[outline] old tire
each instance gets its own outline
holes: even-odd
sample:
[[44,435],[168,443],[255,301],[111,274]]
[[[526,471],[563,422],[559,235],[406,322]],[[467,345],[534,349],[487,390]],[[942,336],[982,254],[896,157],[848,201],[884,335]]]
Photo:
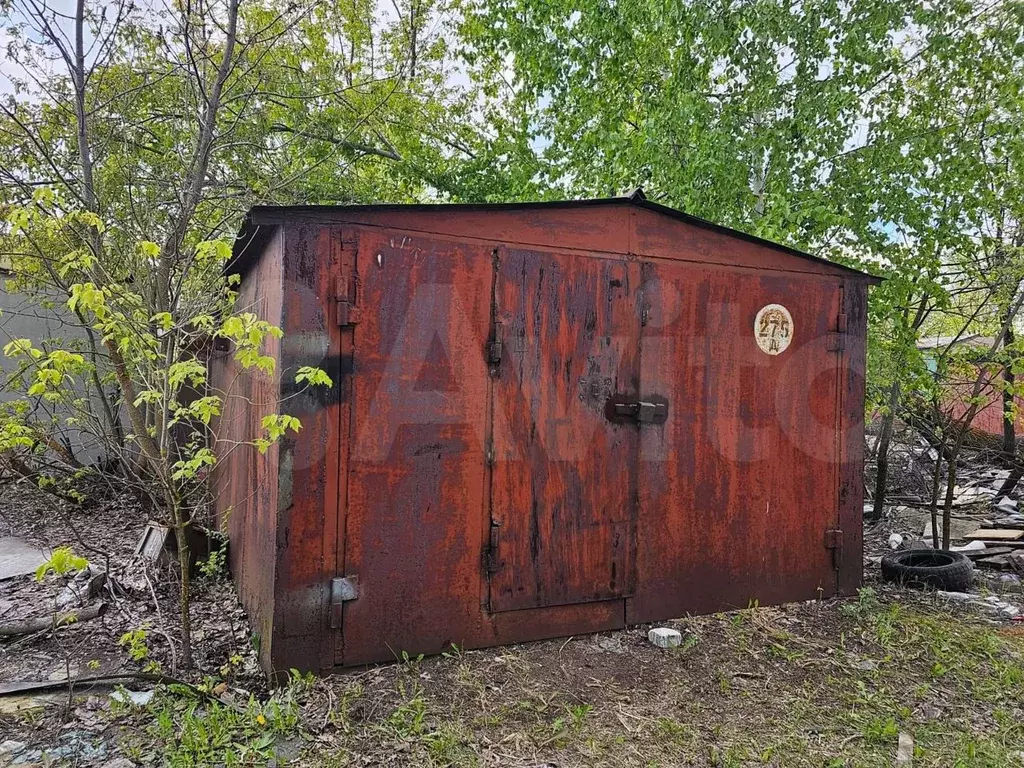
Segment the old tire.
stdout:
[[918,587],[929,586],[946,591],[963,592],[967,591],[972,583],[974,566],[966,556],[960,553],[942,550],[922,549],[916,549],[892,553],[883,557],[881,563],[882,576],[885,580]]

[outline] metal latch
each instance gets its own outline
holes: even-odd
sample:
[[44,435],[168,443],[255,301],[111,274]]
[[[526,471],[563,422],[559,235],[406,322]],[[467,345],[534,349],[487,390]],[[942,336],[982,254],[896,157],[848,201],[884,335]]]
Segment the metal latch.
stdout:
[[502,334],[503,329],[501,322],[495,322],[493,338],[487,345],[487,362],[491,365],[497,365],[501,363],[503,349]]
[[830,529],[825,532],[825,547],[832,551],[833,568],[838,571],[842,563],[843,551],[843,532],[839,529]]
[[640,424],[662,424],[667,421],[668,405],[664,402],[659,402],[636,400],[616,396],[609,401],[605,411],[609,420],[617,422],[634,421]]
[[343,614],[343,604],[348,601],[354,600],[359,597],[358,576],[334,577],[331,582],[331,628],[340,628]]
[[491,575],[499,571],[501,565],[498,558],[498,549],[500,534],[500,522],[496,521],[492,521],[490,526],[488,546],[484,553],[483,560],[484,569],[486,574]]

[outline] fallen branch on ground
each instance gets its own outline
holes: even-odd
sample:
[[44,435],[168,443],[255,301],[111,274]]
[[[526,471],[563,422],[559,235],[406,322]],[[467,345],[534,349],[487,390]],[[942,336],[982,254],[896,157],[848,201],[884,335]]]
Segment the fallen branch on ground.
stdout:
[[166,674],[127,671],[114,674],[89,676],[51,681],[25,681],[6,683],[0,683],[0,697],[30,692],[56,691],[71,688],[91,686],[113,686],[132,680],[184,687],[197,696],[212,701],[237,712],[241,711],[238,707],[214,694],[184,680]]

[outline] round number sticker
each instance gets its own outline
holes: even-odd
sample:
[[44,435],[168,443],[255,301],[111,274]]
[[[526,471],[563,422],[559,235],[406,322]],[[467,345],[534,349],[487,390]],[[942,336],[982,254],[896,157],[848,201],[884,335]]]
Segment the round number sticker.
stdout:
[[793,332],[793,321],[789,312],[784,306],[777,304],[768,304],[758,311],[754,324],[754,337],[761,350],[770,355],[777,355],[784,351],[790,344]]

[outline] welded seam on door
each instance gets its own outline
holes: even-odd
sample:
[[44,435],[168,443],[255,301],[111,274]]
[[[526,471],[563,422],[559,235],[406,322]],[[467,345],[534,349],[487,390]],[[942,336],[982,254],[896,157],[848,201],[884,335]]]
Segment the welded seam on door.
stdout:
[[[339,504],[337,548],[336,557],[337,575],[343,577],[346,573],[346,555],[348,544],[348,520],[351,501],[351,475],[352,445],[355,433],[356,403],[355,377],[356,373],[355,357],[358,328],[354,325],[344,329],[339,328],[339,349],[341,366],[339,386],[347,387],[347,397],[339,398],[338,439],[342,444],[339,449],[339,471],[343,476],[339,477],[338,488],[345,488],[344,504]],[[340,272],[346,257],[351,259],[349,266],[354,283],[357,287],[361,279],[359,272],[359,238],[357,233],[342,231],[341,259],[338,265]],[[341,612],[341,626],[337,631],[337,647],[341,646],[336,655],[337,663],[344,663],[345,643],[344,633],[347,605],[343,604]],[[345,370],[346,347],[349,361],[347,374]],[[347,403],[347,431],[345,427],[345,403]],[[358,300],[358,286],[355,295],[351,300]],[[342,290],[347,290],[347,286],[343,286]]]
[[[492,574],[497,556],[497,541],[493,534],[493,481],[496,452],[494,440],[495,380],[500,373],[501,361],[493,362],[488,359],[488,372],[485,397],[484,442],[484,495],[482,515],[483,521],[481,551],[483,553],[481,602],[488,612],[492,612]],[[492,269],[490,314],[490,339],[486,341],[482,353],[485,359],[489,358],[489,343],[496,340],[499,314],[498,299],[498,284],[500,263],[504,250],[503,246],[496,246],[491,251]],[[502,347],[501,356],[505,357],[507,350]]]
[[[835,403],[836,411],[834,432],[835,436],[835,505],[834,509],[835,521],[835,528],[841,530],[842,520],[841,498],[843,459],[843,430],[845,423],[844,399],[847,349],[847,345],[841,335],[837,357],[835,383],[836,390]],[[838,286],[838,310],[835,315],[837,332],[844,335],[847,331],[840,322],[840,318],[846,311],[846,299],[845,283]],[[833,566],[838,562],[840,567],[833,567],[835,586],[835,594],[839,594],[840,589],[841,560],[837,561],[833,560]],[[841,543],[838,557],[843,556]]]

